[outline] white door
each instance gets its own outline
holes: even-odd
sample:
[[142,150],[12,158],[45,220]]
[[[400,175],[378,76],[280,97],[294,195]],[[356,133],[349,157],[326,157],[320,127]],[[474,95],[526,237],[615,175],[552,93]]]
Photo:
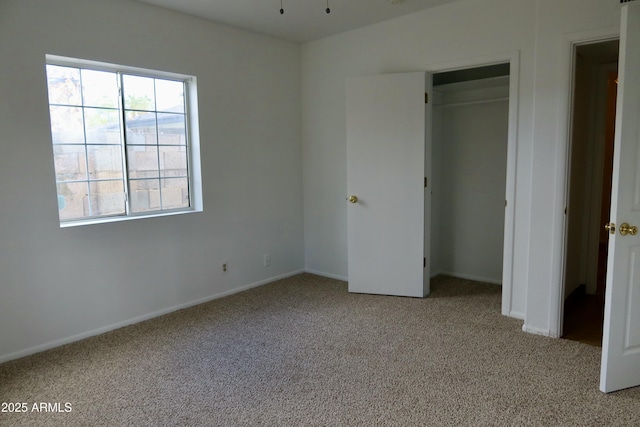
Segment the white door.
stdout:
[[348,206],[348,274],[349,292],[418,297],[423,297],[429,293],[429,269],[422,264],[426,254],[425,231],[429,229],[429,208],[430,192],[425,189],[426,158],[430,151],[426,144],[427,109],[425,105],[426,73],[420,72],[356,77],[347,80],[347,196],[356,196],[345,202]]
[[610,222],[615,223],[615,234],[610,236],[605,301],[605,311],[600,389],[607,392],[640,385],[640,234],[634,236],[633,229],[629,232],[628,227],[640,226],[640,134],[639,130],[640,94],[640,3],[631,3],[622,7],[622,15],[619,66],[619,75],[614,162]]

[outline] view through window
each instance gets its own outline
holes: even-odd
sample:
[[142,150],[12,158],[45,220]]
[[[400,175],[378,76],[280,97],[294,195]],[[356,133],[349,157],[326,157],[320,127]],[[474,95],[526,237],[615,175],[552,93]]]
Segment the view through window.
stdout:
[[188,111],[186,99],[188,79],[170,79],[153,75],[48,63],[47,78],[53,149],[60,221],[74,221],[116,216],[132,216],[186,210],[191,208]]

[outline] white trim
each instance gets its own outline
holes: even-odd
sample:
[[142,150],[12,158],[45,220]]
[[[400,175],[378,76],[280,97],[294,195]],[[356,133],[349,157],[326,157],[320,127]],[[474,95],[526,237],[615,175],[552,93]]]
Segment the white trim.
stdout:
[[[80,69],[96,70],[161,79],[173,80],[184,83],[185,95],[185,120],[187,165],[189,186],[189,207],[174,209],[162,209],[149,212],[135,213],[130,212],[130,202],[126,198],[131,196],[128,191],[131,180],[128,175],[125,162],[127,142],[123,132],[121,144],[123,163],[123,183],[125,187],[125,212],[121,214],[106,216],[95,216],[59,221],[60,228],[65,228],[131,220],[184,214],[186,213],[203,212],[199,130],[197,94],[197,80],[195,76],[163,71],[82,59],[46,54],[46,65],[64,66]],[[121,114],[123,106],[120,102],[119,106]],[[81,108],[85,108],[84,103]]]
[[118,72],[122,72],[134,75],[144,74],[145,76],[185,81],[192,82],[195,76],[179,73],[144,68],[127,65],[117,64],[62,56],[49,54],[45,54],[47,64],[72,67],[77,68],[89,68],[102,71]]
[[439,273],[439,274],[455,278],[474,281],[479,282],[498,285],[502,285],[502,281],[500,279],[483,277],[474,275],[462,274],[444,271]]
[[202,212],[201,206],[199,209],[191,208],[187,210],[157,211],[154,211],[157,213],[145,214],[134,214],[126,216],[124,215],[98,217],[94,217],[87,219],[61,221],[59,225],[60,228],[70,228],[74,227],[99,224],[126,221],[132,220],[153,218],[195,213]]
[[539,335],[552,338],[559,338],[558,334],[553,333],[549,330],[546,330],[527,326],[526,324],[523,324],[522,329],[525,332],[537,335]]
[[516,311],[512,311],[507,315],[510,317],[524,321],[525,319],[525,314],[522,312]]
[[519,78],[520,50],[493,54],[433,65],[428,70],[430,74],[467,68],[472,68],[503,63],[510,63],[509,90],[509,126],[508,133],[506,179],[505,198],[508,202],[505,210],[502,285],[502,295],[501,314],[511,317],[512,309],[512,298],[514,251],[516,191],[518,132]]
[[515,224],[516,214],[515,210],[517,197],[516,192],[517,168],[518,134],[519,101],[520,55],[518,50],[511,55],[510,62],[509,101],[509,119],[507,161],[505,198],[506,202],[505,213],[503,254],[503,272],[502,281],[503,285],[502,302],[502,314],[509,316],[512,310],[513,265],[514,261],[513,256],[515,249]]
[[450,71],[454,71],[463,69],[494,65],[506,63],[519,58],[519,51],[514,51],[502,52],[480,56],[445,62],[433,64],[426,70],[430,73],[440,73]]
[[348,277],[333,274],[319,271],[311,269],[305,269],[304,272],[315,275],[332,279],[348,282]]
[[297,270],[249,284],[241,287],[211,295],[200,299],[159,310],[109,325],[89,331],[39,345],[15,352],[0,356],[0,363],[2,363],[41,352],[61,346],[127,326],[138,323],[180,310],[198,305],[238,293],[279,280],[300,274],[306,272],[303,270]]

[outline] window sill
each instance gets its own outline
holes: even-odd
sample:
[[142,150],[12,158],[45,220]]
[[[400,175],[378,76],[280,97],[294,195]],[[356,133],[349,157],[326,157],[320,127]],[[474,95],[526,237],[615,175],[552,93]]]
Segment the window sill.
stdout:
[[142,214],[126,216],[117,216],[94,218],[91,219],[75,220],[60,222],[60,228],[67,228],[90,225],[99,224],[119,222],[142,219],[180,215],[202,212],[202,209],[194,209],[170,211],[157,213]]

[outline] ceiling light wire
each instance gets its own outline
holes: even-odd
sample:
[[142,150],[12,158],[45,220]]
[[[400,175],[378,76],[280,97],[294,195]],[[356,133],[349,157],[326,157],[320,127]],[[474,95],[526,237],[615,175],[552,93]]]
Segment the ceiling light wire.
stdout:
[[[326,0],[326,8],[325,10],[328,15],[329,13],[330,15],[331,11],[329,4],[329,0]],[[282,15],[284,14],[283,1],[284,0],[280,0],[280,14]]]

